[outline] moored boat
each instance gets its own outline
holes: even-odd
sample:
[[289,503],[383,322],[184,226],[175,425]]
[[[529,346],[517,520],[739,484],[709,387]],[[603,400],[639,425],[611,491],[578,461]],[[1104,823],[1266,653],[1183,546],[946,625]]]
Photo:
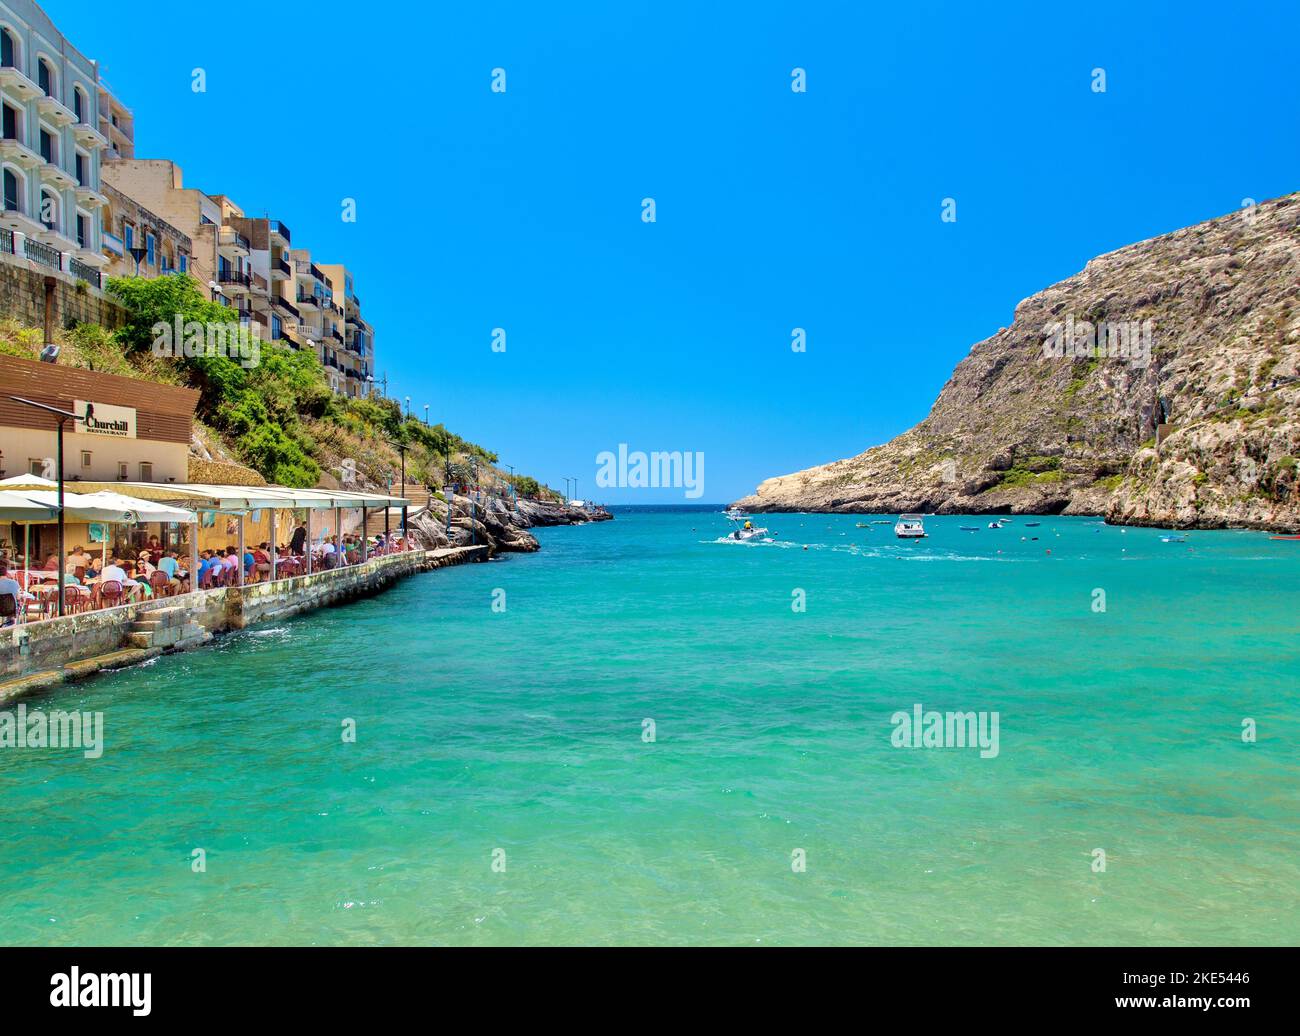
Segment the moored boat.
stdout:
[[912,539],[925,538],[927,534],[924,527],[922,514],[902,514],[893,528],[897,538]]

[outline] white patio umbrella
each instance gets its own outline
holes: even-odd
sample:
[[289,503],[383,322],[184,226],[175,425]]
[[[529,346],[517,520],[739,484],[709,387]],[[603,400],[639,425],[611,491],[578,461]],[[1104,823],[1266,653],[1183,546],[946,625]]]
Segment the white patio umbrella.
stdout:
[[[17,490],[52,490],[57,492],[58,483],[54,480],[48,479],[32,474],[13,476],[0,481],[0,490],[10,491]],[[65,481],[65,492],[68,485]]]
[[40,522],[57,518],[57,507],[40,503],[21,493],[0,490],[0,521],[21,522],[31,521]]
[[88,505],[132,513],[134,522],[174,522],[192,524],[198,521],[195,512],[157,502],[108,491],[100,491],[95,493],[77,494],[81,505]]

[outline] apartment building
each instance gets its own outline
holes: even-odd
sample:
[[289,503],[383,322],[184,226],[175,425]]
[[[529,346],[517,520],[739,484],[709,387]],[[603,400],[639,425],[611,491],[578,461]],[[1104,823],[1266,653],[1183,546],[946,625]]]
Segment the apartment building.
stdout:
[[107,183],[100,185],[108,204],[101,209],[102,221],[101,235],[104,254],[109,261],[103,275],[110,277],[138,276],[147,278],[189,272],[193,243],[190,237],[147,208]]
[[60,33],[38,5],[27,0],[1,0],[0,7],[0,178],[3,182],[3,209],[0,226],[14,234],[13,249],[24,257],[72,273],[98,284],[98,270],[109,262],[101,247],[99,210],[107,201],[100,189],[101,161],[109,142],[99,130],[101,93],[97,67]]
[[98,82],[99,92],[99,130],[108,142],[106,158],[135,158],[134,137],[134,119],[132,111],[121,103],[105,81],[101,77]]
[[[198,189],[185,187],[181,167],[169,160],[123,159],[107,159],[103,165],[103,183],[136,205],[149,211],[191,242],[185,270],[203,285],[214,300],[235,306],[239,295],[231,286],[229,273],[247,268],[248,248],[232,234],[222,234],[224,214],[222,203]],[[224,285],[231,288],[229,296],[223,288],[222,273],[228,275]]]
[[361,317],[360,300],[355,291],[353,276],[342,264],[320,264],[319,268],[326,276],[336,301],[341,300],[342,330],[342,349],[335,348],[336,369],[340,375],[340,391],[351,398],[369,396],[373,383],[373,328]]

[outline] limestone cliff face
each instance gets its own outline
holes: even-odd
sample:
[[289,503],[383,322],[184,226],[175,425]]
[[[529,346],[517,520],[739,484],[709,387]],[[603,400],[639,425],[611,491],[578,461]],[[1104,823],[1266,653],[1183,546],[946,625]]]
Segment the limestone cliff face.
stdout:
[[1237,526],[1300,530],[1300,379],[1300,194],[1295,194],[1094,258],[1082,272],[1019,303],[1013,325],[976,344],[956,368],[925,420],[899,437],[852,458],[766,480],[738,505],[757,511],[792,510],[884,512],[1101,514],[1116,522],[1192,527]]

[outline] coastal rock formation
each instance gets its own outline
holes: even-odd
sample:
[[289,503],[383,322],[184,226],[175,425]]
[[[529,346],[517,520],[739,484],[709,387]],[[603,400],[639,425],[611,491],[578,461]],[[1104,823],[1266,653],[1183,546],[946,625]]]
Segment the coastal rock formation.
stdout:
[[737,505],[755,511],[793,511],[1095,514],[1117,523],[1300,530],[1297,466],[1300,444],[1300,194],[1294,194],[1106,254],[1089,262],[1083,271],[1019,303],[1013,325],[974,345],[945,385],[927,418],[909,431],[858,456],[767,480]]
[[409,523],[421,545],[431,549],[449,546],[487,545],[490,554],[538,551],[538,540],[526,530],[533,527],[580,524],[588,522],[609,520],[612,516],[602,509],[586,509],[556,502],[519,499],[513,507],[507,501],[492,496],[477,504],[468,497],[454,495],[451,499],[450,532],[447,521],[447,504],[435,498],[430,506],[409,517]]

